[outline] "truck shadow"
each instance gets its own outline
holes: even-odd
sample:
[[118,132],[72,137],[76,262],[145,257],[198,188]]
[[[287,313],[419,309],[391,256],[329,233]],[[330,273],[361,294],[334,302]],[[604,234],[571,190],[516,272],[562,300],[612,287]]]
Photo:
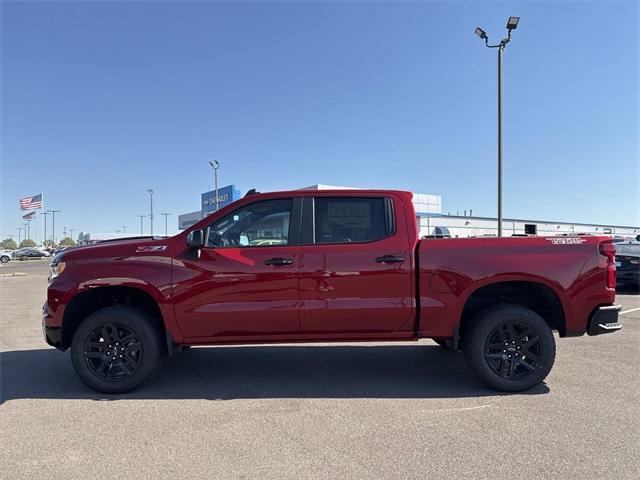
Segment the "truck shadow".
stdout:
[[[97,393],[85,386],[76,376],[72,368],[68,352],[63,353],[50,349],[8,351],[0,353],[0,403],[17,399],[83,399],[106,400],[141,399],[200,399],[217,400],[269,398],[454,398],[504,395],[483,386],[466,367],[462,354],[445,351],[433,345],[407,345],[365,346],[342,345],[338,346],[258,346],[194,348],[164,362],[158,375],[133,392],[120,395],[105,395]],[[549,388],[543,384],[523,393],[527,395],[549,393]]]

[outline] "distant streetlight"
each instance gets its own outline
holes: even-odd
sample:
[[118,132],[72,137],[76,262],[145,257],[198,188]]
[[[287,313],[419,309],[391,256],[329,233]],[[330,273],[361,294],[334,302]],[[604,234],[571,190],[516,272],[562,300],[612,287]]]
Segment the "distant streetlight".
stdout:
[[153,238],[153,222],[154,218],[153,213],[153,191],[150,187],[147,191],[150,195],[150,212],[149,216],[150,220],[150,234]]
[[59,210],[48,210],[48,212],[52,214],[52,243],[55,244],[55,214],[62,212]]
[[44,216],[44,244],[46,247],[47,241],[47,216],[51,213],[47,212],[41,212],[40,215]]
[[168,216],[173,215],[170,213],[161,213],[165,218],[165,237],[169,236],[168,235],[168,224],[167,222]]
[[126,226],[122,226],[123,237],[124,236],[126,235],[126,228],[127,228]]
[[21,237],[22,227],[17,227],[18,233],[18,246],[21,242]]
[[140,216],[140,235],[143,236],[143,219],[146,218],[146,215],[138,215],[139,218]]
[[483,40],[488,48],[498,48],[498,139],[498,237],[502,236],[502,145],[502,54],[507,45],[511,40],[511,32],[517,28],[520,17],[509,17],[506,26],[508,33],[507,38],[502,39],[498,44],[490,45],[488,36],[482,28],[477,27],[474,32]]
[[214,181],[215,203],[215,211],[217,212],[219,208],[218,187],[217,170],[218,172],[219,166],[219,162],[216,160],[212,161],[208,161],[213,170],[214,174]]

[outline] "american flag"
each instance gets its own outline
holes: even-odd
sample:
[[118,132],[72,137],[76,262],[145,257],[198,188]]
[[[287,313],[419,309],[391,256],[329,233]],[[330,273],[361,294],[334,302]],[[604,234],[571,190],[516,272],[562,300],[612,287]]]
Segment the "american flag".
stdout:
[[31,220],[35,218],[36,212],[34,211],[31,212],[26,214],[21,217],[26,220]]
[[31,210],[44,208],[43,207],[42,193],[31,197],[20,198],[20,208],[23,210]]

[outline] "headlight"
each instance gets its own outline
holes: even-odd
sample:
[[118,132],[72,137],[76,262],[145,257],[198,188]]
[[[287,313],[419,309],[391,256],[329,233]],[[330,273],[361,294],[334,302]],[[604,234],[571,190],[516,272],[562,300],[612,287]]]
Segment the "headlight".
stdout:
[[52,279],[58,276],[63,273],[66,267],[66,262],[58,261],[60,262],[51,263],[50,268],[50,279]]

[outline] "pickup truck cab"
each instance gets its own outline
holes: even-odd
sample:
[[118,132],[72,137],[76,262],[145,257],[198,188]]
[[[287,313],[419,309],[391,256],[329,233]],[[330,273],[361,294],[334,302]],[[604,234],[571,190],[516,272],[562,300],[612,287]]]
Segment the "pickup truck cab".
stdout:
[[71,360],[78,375],[87,385],[101,392],[116,393],[135,389],[155,371],[163,354],[171,356],[188,346],[263,343],[353,341],[412,341],[429,337],[445,348],[463,351],[471,369],[489,386],[504,391],[521,391],[542,382],[555,362],[554,330],[562,337],[611,333],[621,328],[615,298],[615,247],[609,236],[419,239],[411,193],[399,191],[366,190],[276,192],[246,196],[171,238],[144,237],[109,241],[60,253],[51,262],[51,280],[43,314],[43,328],[46,341],[60,350],[71,349]]

